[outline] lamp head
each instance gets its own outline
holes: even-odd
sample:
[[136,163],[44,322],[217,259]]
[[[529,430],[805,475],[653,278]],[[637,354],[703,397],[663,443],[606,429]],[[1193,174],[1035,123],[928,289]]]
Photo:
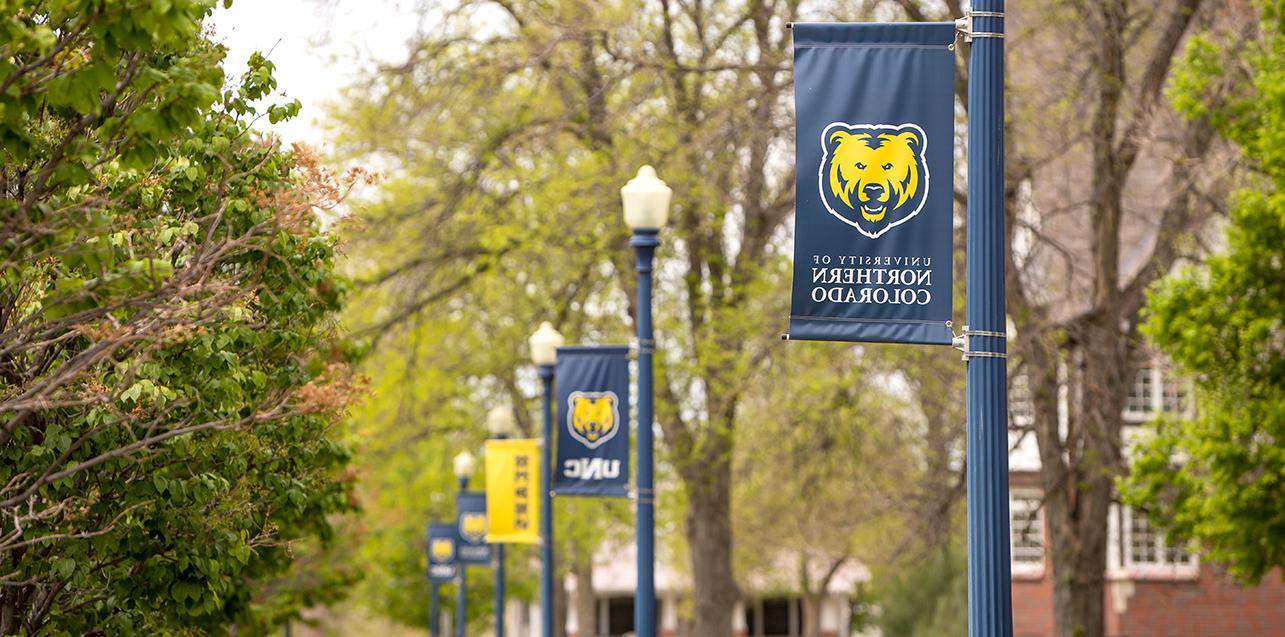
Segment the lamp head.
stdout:
[[541,366],[548,366],[556,363],[556,349],[563,345],[565,338],[547,321],[542,323],[535,333],[529,339],[532,359],[535,364]]
[[637,175],[621,188],[625,222],[634,230],[658,230],[666,225],[673,190],[657,177],[656,172],[650,165],[644,165],[638,171]]
[[472,476],[476,465],[476,461],[473,455],[467,451],[463,451],[454,457],[454,472],[456,477],[461,480],[466,480]]
[[503,406],[496,406],[489,411],[486,419],[487,427],[490,437],[495,438],[504,438],[513,434],[516,429],[513,413],[510,408]]

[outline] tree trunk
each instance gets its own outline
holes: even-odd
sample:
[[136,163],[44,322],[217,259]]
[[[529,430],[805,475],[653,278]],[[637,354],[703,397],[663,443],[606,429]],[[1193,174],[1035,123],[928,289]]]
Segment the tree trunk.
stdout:
[[[1093,83],[1081,96],[1085,112],[1091,113],[1088,182],[1079,185],[1089,196],[1086,209],[1092,233],[1089,249],[1093,288],[1081,315],[1054,325],[1049,306],[1041,306],[1028,294],[1011,250],[1007,261],[1010,312],[1018,326],[1019,351],[1027,366],[1032,392],[1053,570],[1055,633],[1060,637],[1103,637],[1105,633],[1105,573],[1107,568],[1108,518],[1116,479],[1125,469],[1121,451],[1122,412],[1133,372],[1128,351],[1141,300],[1130,300],[1124,289],[1136,284],[1138,298],[1147,281],[1121,284],[1121,245],[1126,211],[1124,191],[1150,131],[1174,55],[1203,0],[1154,3],[1157,39],[1144,45],[1131,35],[1134,5],[1126,0],[1102,0],[1076,4],[1079,20],[1091,38],[1081,48],[1090,58]],[[1152,277],[1169,269],[1175,236],[1161,231],[1139,277]],[[1208,136],[1199,137],[1201,123],[1188,126],[1185,157],[1173,162],[1174,180],[1184,182],[1189,172],[1183,167],[1208,149]],[[1187,183],[1175,183],[1177,208],[1165,209],[1159,227],[1183,227]],[[1068,394],[1066,420],[1060,419],[1058,395],[1059,369],[1064,368]],[[1010,195],[1007,207],[1011,229],[1019,206]],[[1019,151],[1009,155],[1009,165],[1016,168],[1024,163]],[[1129,72],[1130,60],[1138,60],[1138,72]],[[1142,58],[1132,51],[1147,50]]]
[[693,634],[702,637],[731,637],[734,606],[738,596],[732,570],[732,540],[730,511],[731,437],[712,435],[705,439],[705,448],[685,462],[682,471],[689,501],[686,526],[693,577],[694,613]]
[[1105,575],[1107,567],[1108,517],[1114,491],[1114,481],[1122,469],[1121,444],[1122,413],[1131,370],[1125,335],[1120,332],[1120,317],[1113,311],[1084,320],[1073,329],[1068,363],[1069,399],[1068,427],[1060,428],[1057,408],[1058,364],[1057,348],[1050,340],[1026,339],[1022,341],[1036,415],[1045,497],[1045,516],[1048,523],[1053,570],[1055,623],[1058,637],[1105,637]]
[[[1084,544],[1080,551],[1054,550],[1054,614],[1058,637],[1105,637],[1105,588],[1106,542],[1083,536]],[[1087,490],[1082,495],[1091,497]]]
[[577,622],[577,630],[576,637],[597,637],[596,622],[596,603],[592,578],[592,559],[588,558],[576,559],[574,572],[576,579],[575,610]]
[[803,613],[802,633],[803,637],[820,637],[821,633],[821,627],[820,625],[822,604],[824,593],[809,593],[804,595],[802,599]]

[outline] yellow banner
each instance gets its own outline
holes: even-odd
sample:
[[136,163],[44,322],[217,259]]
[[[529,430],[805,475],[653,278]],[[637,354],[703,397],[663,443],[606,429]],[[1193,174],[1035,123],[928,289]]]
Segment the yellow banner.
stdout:
[[540,486],[540,448],[538,439],[517,439],[513,440],[488,440],[485,444],[485,462],[487,513],[489,524],[486,541],[490,543],[518,543],[539,544]]

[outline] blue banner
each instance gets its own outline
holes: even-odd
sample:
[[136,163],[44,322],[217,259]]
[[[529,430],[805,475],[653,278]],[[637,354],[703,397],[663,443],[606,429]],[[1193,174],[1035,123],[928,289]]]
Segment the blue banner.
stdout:
[[796,23],[794,29],[796,123],[796,224],[789,339],[940,344],[951,344],[953,221],[955,24],[947,23],[850,24]]
[[554,494],[628,497],[630,433],[630,402],[629,348],[624,346],[574,347],[557,348],[556,379],[558,405],[557,450],[553,486]]
[[486,542],[486,534],[488,529],[485,492],[462,491],[457,496],[457,515],[459,543],[457,551],[459,562],[466,565],[489,565],[491,560],[491,547]]
[[434,583],[449,583],[455,579],[457,572],[457,558],[458,536],[456,524],[434,523],[429,525],[426,542],[429,559],[428,566],[428,576],[430,581]]

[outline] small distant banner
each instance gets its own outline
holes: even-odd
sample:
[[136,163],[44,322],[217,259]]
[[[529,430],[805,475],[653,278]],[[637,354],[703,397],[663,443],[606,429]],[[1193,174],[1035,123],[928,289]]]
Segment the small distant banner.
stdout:
[[488,523],[486,496],[485,492],[465,491],[457,494],[457,526],[459,541],[457,550],[459,563],[469,565],[489,565],[491,560],[491,550],[486,541]]
[[488,528],[485,540],[492,544],[538,544],[540,540],[538,529],[540,517],[540,441],[536,439],[508,439],[504,440],[488,440],[485,445],[486,498]]
[[628,497],[630,433],[629,374],[629,348],[625,346],[572,346],[557,349],[556,372],[558,429],[553,489],[555,495]]
[[942,344],[951,344],[953,223],[955,24],[951,23],[905,23],[871,24],[797,23],[793,24],[796,114],[796,212],[794,268],[788,339],[807,340]]
[[429,525],[427,537],[427,552],[429,557],[428,574],[429,580],[434,583],[449,583],[455,579],[457,572],[457,548],[458,542],[456,525],[444,523],[435,523]]

